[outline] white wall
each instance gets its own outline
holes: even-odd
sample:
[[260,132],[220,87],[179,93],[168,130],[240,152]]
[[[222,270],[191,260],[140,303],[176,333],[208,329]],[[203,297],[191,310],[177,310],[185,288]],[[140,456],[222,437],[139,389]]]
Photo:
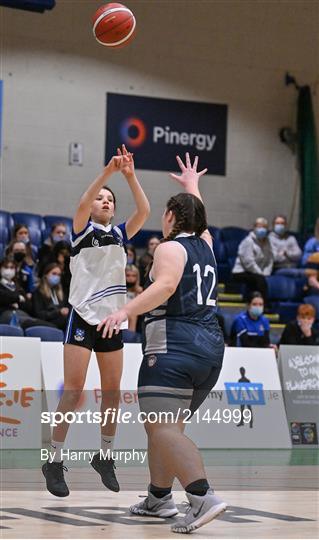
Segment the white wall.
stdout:
[[[249,227],[256,214],[271,218],[277,211],[290,214],[295,178],[294,159],[287,147],[278,142],[278,129],[285,125],[294,125],[296,93],[292,87],[284,87],[284,75],[287,70],[293,73],[300,84],[318,84],[319,48],[319,2],[315,0],[196,0],[127,0],[126,4],[134,10],[138,23],[138,37],[126,48],[112,52],[98,44],[91,34],[90,14],[103,2],[92,0],[57,0],[56,9],[43,15],[4,8],[0,8],[1,28],[1,77],[4,81],[3,147],[1,169],[1,207],[8,210],[71,215],[81,193],[102,168],[105,131],[105,95],[107,91],[149,96],[186,99],[229,104],[227,177],[209,176],[202,179],[201,188],[207,206],[209,222],[217,226],[234,225]],[[169,196],[179,190],[164,173],[140,171],[139,176],[152,204],[152,215],[147,224],[148,228],[159,228],[162,211]],[[119,196],[118,219],[122,220],[133,208],[127,188],[120,176],[110,183]],[[84,167],[68,167],[68,146],[73,140],[84,144]],[[296,212],[292,225],[297,225]]]

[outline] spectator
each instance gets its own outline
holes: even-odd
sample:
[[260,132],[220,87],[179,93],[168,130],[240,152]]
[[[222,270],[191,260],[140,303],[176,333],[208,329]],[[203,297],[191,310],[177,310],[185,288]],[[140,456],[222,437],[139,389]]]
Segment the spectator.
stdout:
[[62,274],[61,277],[61,283],[64,293],[67,299],[69,295],[70,283],[71,279],[70,264],[71,246],[69,242],[63,241],[59,241],[54,245],[53,250],[52,259],[52,263],[58,263],[61,269]]
[[13,231],[13,236],[8,248],[9,249],[12,244],[16,242],[23,242],[26,246],[26,256],[25,260],[28,266],[34,267],[36,258],[36,253],[33,253],[29,233],[28,227],[24,224],[16,224]]
[[247,237],[243,239],[239,246],[237,256],[234,267],[232,271],[232,276],[234,281],[246,284],[250,293],[255,290],[260,291],[266,304],[267,302],[267,283],[265,277],[270,275],[272,272],[274,260],[270,242],[268,236],[268,221],[261,217],[256,219],[253,231],[250,232]]
[[44,242],[42,246],[39,250],[38,255],[39,262],[38,263],[38,273],[39,277],[42,277],[44,269],[50,263],[54,262],[54,256],[53,249],[55,245],[59,242],[64,241],[68,241],[67,228],[64,222],[60,222],[52,225],[50,234],[48,238]]
[[30,299],[31,297],[31,293],[35,290],[34,274],[34,270],[33,265],[29,265],[27,262],[27,245],[23,242],[16,242],[10,243],[6,251],[6,257],[13,259],[16,265],[16,281],[20,287],[22,287]]
[[310,268],[307,272],[308,276],[308,288],[309,286],[307,293],[309,295],[319,295],[319,273],[315,270],[310,270]]
[[62,330],[66,329],[67,320],[69,312],[69,308],[67,305],[67,298],[65,297],[61,283],[61,278],[62,272],[60,266],[55,263],[50,263],[44,270],[39,286],[33,294],[32,302],[33,308],[33,312],[35,316],[49,322],[58,328]]
[[319,333],[313,326],[315,319],[316,312],[314,307],[310,304],[300,304],[298,308],[296,320],[288,323],[284,330],[280,341],[280,345],[319,345]]
[[137,259],[135,247],[134,248],[133,244],[126,244],[127,261],[127,265],[128,264],[136,265],[136,259]]
[[155,250],[160,243],[160,239],[156,236],[153,236],[149,238],[146,251],[141,257],[139,263],[140,279],[140,283],[143,288],[146,281],[146,274],[152,263]]
[[[139,294],[143,291],[142,287],[140,285],[140,277],[138,268],[132,264],[128,264],[125,269],[126,277],[127,296],[128,300],[132,300]],[[128,329],[133,332],[141,333],[141,317],[135,317],[129,317],[128,322]]]
[[257,290],[250,295],[246,311],[239,314],[234,320],[231,331],[231,338],[230,342],[232,346],[243,347],[255,347],[262,348],[271,347],[269,335],[270,328],[269,321],[263,316],[264,306],[264,301],[262,296]]
[[287,220],[285,216],[277,215],[273,221],[273,230],[269,234],[269,239],[274,257],[274,270],[276,273],[294,277],[304,276],[304,270],[300,269],[297,269],[297,265],[301,258],[302,252],[295,237],[287,232]]
[[7,258],[0,263],[0,324],[12,324],[16,326],[20,326],[24,329],[33,326],[39,325],[52,326],[52,325],[44,322],[44,321],[36,319],[31,316],[32,305],[23,288],[21,288],[16,280],[17,267],[14,261]]
[[304,246],[304,250],[302,258],[302,265],[308,267],[309,263],[313,267],[319,268],[319,216],[316,221],[314,232],[314,236],[309,239]]

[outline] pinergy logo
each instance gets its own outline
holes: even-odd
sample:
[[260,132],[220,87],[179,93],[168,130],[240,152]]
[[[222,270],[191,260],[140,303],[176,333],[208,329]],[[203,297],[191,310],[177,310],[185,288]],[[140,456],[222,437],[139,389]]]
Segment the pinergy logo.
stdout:
[[[172,130],[171,126],[163,126],[155,125],[150,131],[152,135],[152,141],[154,144],[175,145],[193,147],[199,151],[205,151],[209,152],[213,150],[217,138],[216,135],[210,134],[181,131]],[[144,122],[139,118],[135,117],[131,117],[122,122],[120,129],[121,138],[127,146],[134,148],[141,146],[145,141],[148,134],[148,131]]]

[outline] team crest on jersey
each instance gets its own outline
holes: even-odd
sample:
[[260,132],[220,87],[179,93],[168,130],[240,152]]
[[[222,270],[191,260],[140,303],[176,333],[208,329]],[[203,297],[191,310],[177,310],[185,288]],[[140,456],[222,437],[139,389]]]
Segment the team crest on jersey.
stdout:
[[77,328],[74,335],[74,339],[79,342],[84,340],[85,335],[85,331],[82,329]]
[[147,360],[148,364],[148,367],[153,367],[157,361],[157,359],[156,355],[149,355]]
[[99,241],[98,239],[93,237],[92,242],[92,246],[94,247],[98,247],[100,246]]

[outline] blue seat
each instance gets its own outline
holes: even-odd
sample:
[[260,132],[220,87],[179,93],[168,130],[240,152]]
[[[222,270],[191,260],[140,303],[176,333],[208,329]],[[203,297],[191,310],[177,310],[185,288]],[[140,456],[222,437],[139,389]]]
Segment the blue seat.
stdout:
[[47,233],[47,237],[50,234],[52,226],[56,223],[64,223],[66,226],[68,233],[71,234],[72,230],[73,222],[72,218],[63,216],[55,215],[47,215],[43,217],[43,218],[45,225],[45,232]]
[[5,249],[6,245],[4,243],[0,242],[0,261],[4,258],[5,254]]
[[6,211],[0,210],[0,243],[4,244],[5,246],[9,243],[11,234],[11,230],[13,225],[13,221],[12,217],[10,213]]
[[42,232],[45,226],[42,216],[36,214],[17,212],[12,214],[13,222],[14,220],[14,225],[20,224],[24,224],[28,227],[31,243],[32,244],[39,247],[41,245],[42,237]]
[[280,322],[285,324],[295,319],[297,314],[298,306],[301,304],[298,302],[292,302],[288,301],[290,302],[278,302],[274,307],[275,312],[279,314],[280,318]]
[[56,328],[44,326],[33,326],[25,330],[25,336],[30,337],[39,337],[42,341],[57,342],[61,342],[64,338],[64,334],[62,330]]
[[231,269],[233,268],[235,260],[236,259],[239,245],[243,239],[247,236],[249,231],[245,229],[239,227],[235,227],[231,226],[232,227],[225,227],[221,229],[221,240],[223,244],[225,252],[225,256],[228,263]]
[[300,292],[298,289],[297,279],[279,275],[273,275],[266,278],[268,287],[268,292],[269,300],[274,301],[287,301],[298,300],[300,297]]
[[309,304],[311,304],[315,307],[316,311],[316,319],[319,320],[319,294],[317,295],[312,295],[304,297],[303,302]]
[[146,248],[148,241],[151,237],[156,236],[160,239],[163,237],[162,232],[158,230],[147,230],[142,229],[129,241],[137,248]]
[[20,328],[16,326],[12,326],[8,324],[0,324],[0,336],[8,336],[23,337],[24,335],[23,330]]

